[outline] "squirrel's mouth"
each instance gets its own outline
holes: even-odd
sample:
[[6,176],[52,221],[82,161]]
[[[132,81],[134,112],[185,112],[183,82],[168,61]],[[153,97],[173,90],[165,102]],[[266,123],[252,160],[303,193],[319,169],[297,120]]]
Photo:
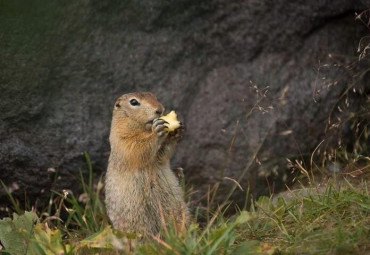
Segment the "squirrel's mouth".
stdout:
[[145,127],[146,130],[150,131],[152,128],[153,123],[154,119],[157,119],[155,118],[151,119],[150,120],[146,122]]
[[146,122],[146,126],[148,124],[151,124],[151,126],[156,118],[154,118],[150,119],[150,120]]

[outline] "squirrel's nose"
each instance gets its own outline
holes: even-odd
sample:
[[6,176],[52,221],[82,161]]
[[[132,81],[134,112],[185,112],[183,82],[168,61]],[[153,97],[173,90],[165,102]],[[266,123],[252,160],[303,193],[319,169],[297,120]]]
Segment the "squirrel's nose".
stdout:
[[157,108],[155,112],[155,114],[162,115],[163,113],[163,109],[161,108]]

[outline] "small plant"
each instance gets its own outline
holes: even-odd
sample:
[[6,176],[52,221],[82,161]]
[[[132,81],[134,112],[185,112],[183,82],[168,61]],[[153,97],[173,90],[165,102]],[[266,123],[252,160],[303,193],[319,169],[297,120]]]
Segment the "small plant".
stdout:
[[0,220],[0,239],[3,246],[6,247],[6,252],[13,254],[26,254],[29,244],[30,240],[33,235],[34,231],[34,224],[38,223],[38,219],[37,215],[33,212],[26,212],[22,215],[18,215],[17,213],[14,213],[12,218],[7,218]]
[[243,239],[247,238],[261,240],[275,244],[282,253],[317,254],[363,254],[370,249],[370,241],[368,237],[370,233],[370,196],[368,183],[364,181],[361,186],[355,187],[348,181],[337,183],[334,180],[321,190],[316,187],[305,187],[279,195],[277,198],[260,197],[251,209],[255,216],[242,227],[239,231]]
[[242,211],[230,219],[226,219],[219,215],[214,215],[214,221],[203,229],[196,223],[191,224],[187,230],[179,234],[174,231],[174,228],[169,228],[164,230],[161,238],[155,238],[156,242],[149,243],[141,246],[138,249],[138,254],[223,254],[273,254],[275,250],[275,247],[259,241],[251,240],[241,240],[237,232],[237,228],[250,221],[252,217],[250,213],[246,211]]
[[[99,232],[103,236],[108,236],[107,232],[110,228],[104,206],[101,197],[101,191],[103,187],[101,177],[96,185],[93,184],[93,174],[90,159],[87,153],[84,153],[87,164],[88,177],[86,182],[80,169],[80,176],[83,193],[77,197],[70,190],[63,190],[62,193],[55,191],[51,192],[50,202],[48,208],[43,212],[36,213],[22,210],[7,188],[2,182],[2,184],[9,197],[14,209],[17,213],[13,213],[13,219],[7,218],[0,220],[0,240],[7,253],[12,254],[75,254],[75,252],[97,246],[97,239],[99,239]],[[115,237],[115,235],[111,230],[111,235]]]

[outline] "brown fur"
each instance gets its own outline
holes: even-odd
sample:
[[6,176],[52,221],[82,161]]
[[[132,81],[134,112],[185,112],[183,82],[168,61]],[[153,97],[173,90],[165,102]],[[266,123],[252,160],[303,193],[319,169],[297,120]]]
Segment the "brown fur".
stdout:
[[[134,93],[126,94],[117,99],[113,112],[110,139],[111,149],[105,183],[106,195],[105,201],[108,214],[115,228],[128,232],[137,232],[146,237],[155,235],[172,220],[180,227],[185,222],[188,214],[179,182],[170,168],[170,158],[177,140],[177,136],[165,131],[164,134],[159,133],[153,121],[163,113],[164,108],[152,93],[146,92],[144,93]],[[134,98],[140,102],[140,106],[132,106],[129,101]]]

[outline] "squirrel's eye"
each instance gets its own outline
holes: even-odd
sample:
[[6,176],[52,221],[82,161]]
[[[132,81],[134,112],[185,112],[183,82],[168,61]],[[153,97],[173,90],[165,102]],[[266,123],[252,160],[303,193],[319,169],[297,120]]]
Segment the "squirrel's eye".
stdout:
[[131,98],[130,103],[132,106],[137,106],[141,104],[135,99],[132,99]]

